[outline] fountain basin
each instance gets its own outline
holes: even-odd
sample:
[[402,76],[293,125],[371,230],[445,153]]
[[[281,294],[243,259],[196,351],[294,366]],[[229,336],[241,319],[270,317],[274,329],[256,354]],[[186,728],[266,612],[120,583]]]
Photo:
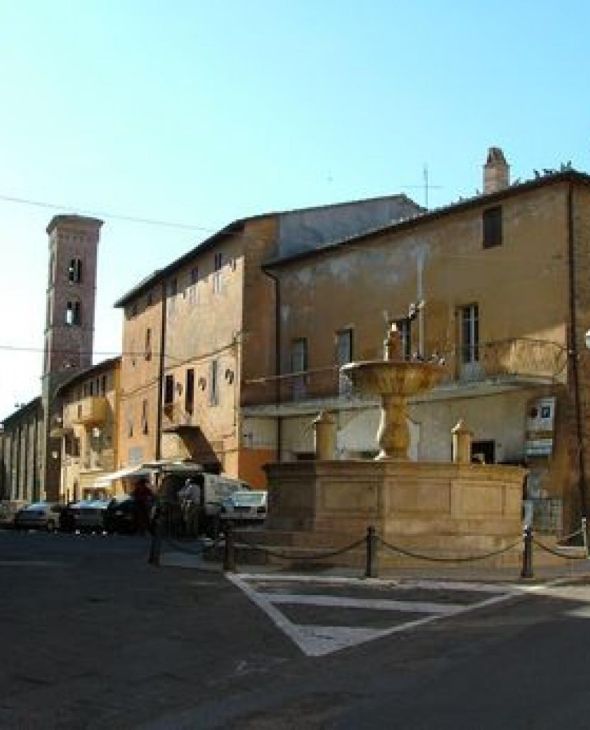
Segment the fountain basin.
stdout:
[[376,360],[349,363],[341,368],[341,372],[350,378],[355,386],[362,392],[383,395],[394,395],[407,398],[432,389],[442,378],[445,372],[444,368],[438,364],[418,361],[388,360]]

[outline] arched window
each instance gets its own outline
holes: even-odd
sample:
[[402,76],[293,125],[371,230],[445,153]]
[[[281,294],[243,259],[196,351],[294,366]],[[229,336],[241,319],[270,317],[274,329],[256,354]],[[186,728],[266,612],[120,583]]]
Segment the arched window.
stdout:
[[82,262],[80,258],[71,258],[70,261],[68,271],[68,279],[70,283],[81,283],[82,279]]
[[65,321],[66,325],[74,325],[78,326],[81,325],[81,303],[77,300],[72,300],[67,302],[66,308]]

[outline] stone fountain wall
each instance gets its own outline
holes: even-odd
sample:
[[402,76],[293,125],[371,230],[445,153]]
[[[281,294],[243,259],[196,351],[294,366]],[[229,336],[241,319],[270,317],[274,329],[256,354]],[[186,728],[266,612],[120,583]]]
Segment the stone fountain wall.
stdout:
[[[524,470],[518,467],[457,463],[370,462],[349,460],[268,464],[266,468],[269,485],[269,515],[265,529],[264,542],[302,547],[309,549],[342,546],[364,536],[368,525],[374,525],[379,535],[389,543],[420,553],[441,556],[469,556],[494,551],[517,541],[522,533],[521,511]],[[517,563],[520,559],[520,549],[496,559],[495,564]],[[382,564],[400,563],[399,556],[382,549]],[[343,556],[343,563],[350,562],[349,557]]]

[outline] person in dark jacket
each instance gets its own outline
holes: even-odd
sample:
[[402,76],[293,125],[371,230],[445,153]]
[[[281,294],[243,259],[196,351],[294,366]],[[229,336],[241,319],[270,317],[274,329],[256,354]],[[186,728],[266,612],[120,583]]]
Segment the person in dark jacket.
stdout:
[[135,501],[136,509],[136,515],[137,529],[140,535],[144,535],[149,528],[151,506],[153,502],[153,493],[148,483],[147,479],[143,476],[136,484],[131,495]]

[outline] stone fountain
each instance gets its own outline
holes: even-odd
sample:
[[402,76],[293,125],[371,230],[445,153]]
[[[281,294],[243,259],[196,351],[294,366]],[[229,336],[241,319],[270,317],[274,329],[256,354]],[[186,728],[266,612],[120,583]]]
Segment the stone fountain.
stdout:
[[441,380],[444,370],[441,365],[416,359],[408,361],[401,358],[401,336],[395,323],[391,325],[384,343],[384,359],[349,363],[341,368],[341,372],[349,377],[357,389],[364,394],[375,394],[381,397],[381,419],[376,439],[381,450],[375,460],[407,460],[410,440],[408,425],[407,400],[411,397],[431,389]]
[[[409,460],[408,399],[437,386],[446,371],[438,362],[406,361],[400,357],[400,334],[392,324],[384,343],[384,359],[352,363],[341,368],[361,393],[377,395],[381,398],[381,419],[377,439],[380,450],[375,460],[336,460],[319,454],[315,461],[275,463],[266,466],[269,489],[269,514],[265,528],[256,534],[256,542],[293,549],[298,554],[342,547],[362,538],[370,524],[389,543],[420,554],[463,557],[495,551],[517,540],[521,533],[521,505],[524,470],[518,467],[470,463],[465,456],[453,462],[415,462]],[[363,554],[361,548],[355,553],[346,553],[330,561],[336,564],[362,564]],[[395,553],[382,551],[382,565],[408,564],[408,560]],[[497,563],[513,564],[520,560],[519,550],[501,555]]]

